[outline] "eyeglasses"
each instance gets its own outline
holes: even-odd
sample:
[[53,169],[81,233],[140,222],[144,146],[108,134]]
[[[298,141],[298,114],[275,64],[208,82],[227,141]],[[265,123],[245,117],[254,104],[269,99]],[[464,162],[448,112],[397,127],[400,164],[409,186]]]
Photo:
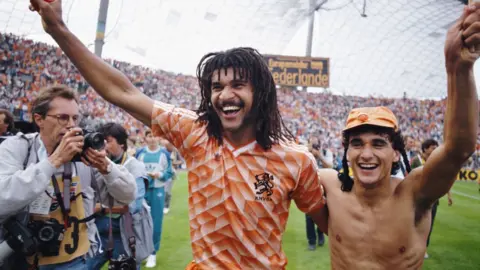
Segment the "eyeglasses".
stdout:
[[64,126],[68,125],[71,117],[75,125],[78,125],[81,121],[81,116],[77,115],[69,116],[71,115],[65,114],[59,114],[55,115],[45,115],[48,116],[56,118],[59,124]]

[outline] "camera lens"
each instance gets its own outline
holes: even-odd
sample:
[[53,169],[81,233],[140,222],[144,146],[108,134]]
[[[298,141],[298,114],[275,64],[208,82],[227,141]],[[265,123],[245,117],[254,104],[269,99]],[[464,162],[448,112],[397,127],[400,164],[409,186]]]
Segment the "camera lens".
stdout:
[[125,262],[121,263],[121,264],[119,269],[122,270],[134,270],[128,262]]
[[89,145],[87,146],[93,149],[98,150],[105,148],[104,147],[104,137],[101,133],[93,132],[94,133],[89,133],[85,138],[85,145]]
[[48,242],[52,240],[54,236],[54,231],[52,227],[50,226],[45,226],[41,228],[38,233],[38,237],[41,241],[46,242]]
[[102,134],[98,133],[94,133],[93,135],[92,133],[92,140],[91,142],[92,148],[98,150],[103,148],[104,146],[104,138]]

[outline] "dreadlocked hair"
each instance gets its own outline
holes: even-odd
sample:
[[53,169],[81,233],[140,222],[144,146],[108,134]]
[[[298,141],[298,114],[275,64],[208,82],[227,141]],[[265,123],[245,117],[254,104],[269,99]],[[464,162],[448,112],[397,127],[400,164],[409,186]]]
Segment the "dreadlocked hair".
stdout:
[[271,148],[273,144],[277,144],[281,141],[293,141],[294,137],[285,125],[280,114],[277,103],[276,86],[267,64],[261,54],[256,49],[245,47],[231,49],[223,52],[209,53],[203,57],[197,67],[197,77],[201,92],[201,101],[197,111],[199,117],[197,121],[206,123],[208,135],[213,137],[217,140],[219,144],[223,144],[222,133],[222,125],[218,115],[215,111],[211,101],[212,89],[212,76],[219,76],[223,70],[227,74],[227,68],[233,68],[234,75],[234,79],[248,80],[253,85],[253,102],[252,109],[250,113],[254,118],[256,123],[255,130],[256,141],[266,150]]
[[[390,128],[368,125],[363,125],[356,128],[350,130],[344,131],[342,135],[343,139],[344,151],[344,155],[342,161],[342,165],[343,171],[339,175],[339,179],[342,183],[341,188],[342,191],[348,192],[352,190],[354,182],[349,173],[349,167],[347,157],[347,153],[349,144],[349,140],[351,136],[360,134],[368,132],[372,132],[379,135],[383,134],[387,135],[391,143],[394,150],[399,151],[402,156],[403,160],[407,173],[410,173],[411,169],[405,149],[404,139],[400,131],[395,131],[394,129]],[[402,160],[392,163],[391,175],[395,175],[400,168]]]

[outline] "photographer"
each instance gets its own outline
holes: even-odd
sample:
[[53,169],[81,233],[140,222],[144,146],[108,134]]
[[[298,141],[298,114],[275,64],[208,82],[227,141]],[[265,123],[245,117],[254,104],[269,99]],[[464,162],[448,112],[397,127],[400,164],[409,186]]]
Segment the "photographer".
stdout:
[[8,110],[4,109],[0,109],[0,144],[9,136],[13,136],[15,131],[14,130],[14,120],[13,116]]
[[[127,154],[128,146],[128,135],[126,131],[120,124],[114,123],[108,123],[99,128],[99,132],[103,134],[107,142],[106,147],[107,154],[112,161],[125,167],[136,179],[137,189],[136,200],[128,206],[118,205],[113,205],[111,215],[104,209],[111,206],[103,206],[99,205],[96,210],[103,214],[95,220],[102,241],[102,245],[106,248],[106,252],[98,254],[95,258],[89,261],[89,269],[95,270],[100,269],[109,260],[111,265],[129,264],[130,269],[140,269],[141,262],[149,256],[154,251],[153,240],[153,223],[151,215],[144,199],[148,177],[145,165],[133,157]],[[99,194],[100,199],[107,194]],[[113,240],[109,242],[110,234]]]
[[[101,247],[93,217],[95,193],[109,193],[117,203],[127,205],[135,199],[136,191],[135,178],[122,166],[117,165],[106,157],[103,136],[84,132],[77,126],[80,121],[78,101],[74,91],[64,86],[53,86],[42,90],[32,105],[32,118],[39,129],[39,133],[24,135],[20,133],[4,141],[0,146],[0,206],[0,220],[3,224],[10,216],[21,216],[28,211],[29,221],[25,224],[36,238],[38,246],[34,255],[27,258],[28,262],[41,270],[56,269],[87,269],[86,259],[96,253]],[[5,231],[5,223],[1,234],[8,244],[15,236]],[[21,269],[19,262],[15,261],[15,269]]]
[[[333,168],[333,154],[330,150],[321,147],[321,140],[317,137],[311,135],[309,142],[308,150],[312,153],[316,160],[319,168]],[[320,246],[324,246],[325,238],[323,232],[317,227],[315,231],[315,224],[310,216],[306,215],[306,229],[308,244],[308,249],[312,251],[316,249],[316,245]]]
[[14,120],[13,116],[8,110],[4,109],[0,109],[0,136],[12,136],[14,131]]

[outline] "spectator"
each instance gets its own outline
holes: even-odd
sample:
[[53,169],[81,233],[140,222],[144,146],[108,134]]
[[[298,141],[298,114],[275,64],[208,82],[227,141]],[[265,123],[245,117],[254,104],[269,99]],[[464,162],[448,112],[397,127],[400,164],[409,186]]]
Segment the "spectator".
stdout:
[[4,109],[0,109],[0,136],[10,136],[15,134],[13,134],[14,126],[14,121],[13,116],[9,111]]
[[[53,84],[65,84],[77,90],[80,95],[80,108],[84,115],[81,127],[94,129],[107,122],[122,123],[130,136],[144,134],[146,127],[115,106],[107,103],[91,89],[76,69],[58,48],[9,34],[0,34],[0,108],[6,109],[22,120],[30,120],[31,104],[38,94],[40,88]],[[321,142],[336,156],[342,155],[341,133],[343,121],[352,107],[385,106],[392,110],[398,118],[400,129],[413,138],[432,138],[440,142],[442,141],[443,119],[446,103],[445,99],[439,100],[419,100],[404,98],[399,99],[370,97],[359,97],[343,95],[334,95],[328,92],[310,93],[285,87],[278,89],[278,104],[286,124],[296,137],[306,139],[320,131],[325,131]],[[199,88],[195,77],[147,68],[115,60],[106,61],[123,73],[143,92],[154,99],[163,101],[187,109],[196,109],[199,102]],[[479,162],[476,154],[473,160],[476,167]],[[136,147],[140,146],[137,140]]]

